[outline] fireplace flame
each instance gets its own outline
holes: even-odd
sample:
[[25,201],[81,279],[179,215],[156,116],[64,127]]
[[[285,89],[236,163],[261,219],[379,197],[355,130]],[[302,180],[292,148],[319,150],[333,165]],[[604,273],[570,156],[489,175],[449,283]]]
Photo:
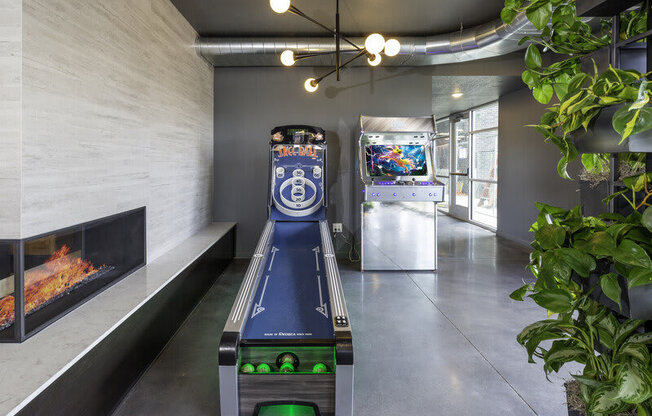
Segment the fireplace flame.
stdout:
[[[25,284],[25,314],[35,311],[53,299],[69,291],[85,279],[101,270],[107,266],[96,267],[89,261],[70,255],[71,248],[64,244],[59,250],[55,251],[43,265],[26,271],[24,276]],[[11,294],[0,300],[0,327],[15,321],[14,310],[15,299]]]

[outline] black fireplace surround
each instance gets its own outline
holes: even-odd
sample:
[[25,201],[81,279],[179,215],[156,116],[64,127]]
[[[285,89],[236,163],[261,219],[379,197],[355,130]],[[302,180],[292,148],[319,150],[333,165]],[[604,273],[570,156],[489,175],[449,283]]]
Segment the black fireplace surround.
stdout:
[[103,290],[135,271],[146,263],[145,207],[136,209],[40,235],[20,240],[0,240],[0,342],[21,342],[38,332]]

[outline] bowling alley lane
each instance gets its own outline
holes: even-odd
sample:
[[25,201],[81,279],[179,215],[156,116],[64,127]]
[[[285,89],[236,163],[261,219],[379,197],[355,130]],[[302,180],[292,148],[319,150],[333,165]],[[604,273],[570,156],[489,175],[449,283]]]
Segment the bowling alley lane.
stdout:
[[[438,273],[418,272],[359,272],[352,264],[340,263],[341,274],[355,338],[355,372],[354,415],[359,416],[433,415],[528,415],[555,416],[563,413],[563,404],[548,399],[563,393],[562,377],[568,377],[570,367],[547,383],[538,365],[521,366],[524,352],[514,341],[517,329],[542,316],[537,308],[507,299],[505,295],[525,277],[526,249],[473,225],[442,216],[439,239],[440,269]],[[140,414],[173,415],[219,415],[217,362],[216,353],[221,331],[247,265],[247,261],[236,261],[221,276],[158,358],[126,397],[116,411],[117,416]]]

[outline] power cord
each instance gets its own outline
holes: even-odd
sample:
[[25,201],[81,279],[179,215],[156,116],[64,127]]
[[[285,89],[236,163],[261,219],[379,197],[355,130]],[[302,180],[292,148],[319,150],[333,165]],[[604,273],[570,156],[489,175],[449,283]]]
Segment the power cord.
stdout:
[[354,235],[349,239],[345,236],[344,232],[337,232],[333,234],[335,240],[339,235],[345,243],[345,245],[349,247],[348,254],[348,261],[355,263],[360,262],[361,258],[359,253],[355,246],[355,237]]

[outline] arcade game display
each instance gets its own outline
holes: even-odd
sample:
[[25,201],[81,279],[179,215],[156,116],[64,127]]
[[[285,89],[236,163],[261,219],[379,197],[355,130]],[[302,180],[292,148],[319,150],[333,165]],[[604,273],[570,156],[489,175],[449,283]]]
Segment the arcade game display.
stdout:
[[222,415],[258,416],[273,415],[352,416],[353,376],[353,357],[351,329],[326,216],[326,144],[324,131],[316,126],[279,126],[271,131],[268,219],[228,318],[219,346],[220,407]]
[[444,200],[444,186],[435,180],[432,157],[432,143],[435,133],[434,117],[377,117],[361,116],[361,128],[359,158],[361,175],[364,185],[361,209],[362,234],[361,239],[361,270],[437,270],[437,213],[436,204]]

